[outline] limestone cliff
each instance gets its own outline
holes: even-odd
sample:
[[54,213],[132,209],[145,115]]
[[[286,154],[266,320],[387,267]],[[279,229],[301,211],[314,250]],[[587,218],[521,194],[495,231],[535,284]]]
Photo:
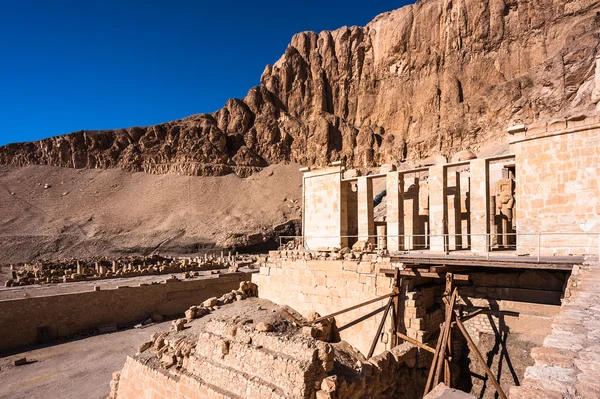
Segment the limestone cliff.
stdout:
[[39,164],[79,168],[116,168],[153,173],[176,172],[193,175],[218,175],[234,172],[243,177],[266,165],[286,161],[315,166],[341,159],[356,167],[409,160],[440,154],[447,156],[466,148],[478,151],[481,145],[502,137],[508,125],[579,111],[589,104],[593,80],[593,62],[599,43],[600,3],[592,0],[427,0],[380,15],[365,27],[344,27],[334,31],[300,33],[294,36],[284,55],[273,65],[268,65],[261,78],[261,85],[251,89],[243,100],[230,99],[221,110],[154,126],[102,131],[82,131],[29,143],[7,145],[0,148],[0,164],[15,165]]

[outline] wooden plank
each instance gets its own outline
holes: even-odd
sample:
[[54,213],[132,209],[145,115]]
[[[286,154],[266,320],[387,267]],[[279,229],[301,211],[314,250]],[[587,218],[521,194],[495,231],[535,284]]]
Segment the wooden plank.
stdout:
[[436,350],[433,348],[414,339],[407,336],[406,335],[396,331],[396,335],[403,340],[404,340],[425,350],[435,354]]
[[432,387],[437,385],[440,381],[440,377],[444,364],[444,362],[448,337],[451,331],[451,322],[454,315],[454,305],[456,301],[458,294],[458,290],[455,288],[450,298],[449,303],[446,309],[445,331],[442,337],[442,347],[441,351],[438,355],[440,358],[437,363],[435,376],[434,379],[434,383]]
[[371,358],[373,355],[376,346],[382,331],[388,314],[392,304],[393,304],[393,297],[390,297],[387,305],[385,309],[384,314],[381,321],[379,325],[375,336],[368,354],[367,359]]
[[[399,275],[402,277],[419,277],[426,278],[445,279],[445,274],[434,273],[428,272],[422,272],[406,270],[400,270]],[[382,268],[378,270],[380,274],[391,275],[395,274],[395,269]],[[464,281],[468,281],[470,276],[463,274],[455,274],[454,277],[455,280]]]
[[[426,384],[425,389],[423,396],[426,396],[430,389],[431,384],[433,380],[434,374],[434,372],[436,365],[438,354],[441,348],[441,337],[439,337],[438,340],[436,347],[435,352],[429,372],[428,377]],[[445,324],[442,324],[440,328],[440,334],[445,328]]]
[[447,267],[456,266],[483,267],[520,269],[553,270],[557,270],[572,271],[573,265],[582,263],[577,261],[571,262],[544,262],[517,260],[500,260],[472,259],[426,258],[406,258],[400,257],[405,266],[409,268],[426,265],[434,265]]
[[330,314],[329,315],[320,317],[311,322],[310,324],[315,324],[326,319],[348,312],[384,299],[398,295],[398,293],[395,289],[392,293],[384,295],[362,303],[356,305]]
[[338,331],[342,331],[355,325],[375,315],[384,311],[385,307],[385,306],[380,307],[380,308],[373,311],[354,320],[342,326],[338,327]]

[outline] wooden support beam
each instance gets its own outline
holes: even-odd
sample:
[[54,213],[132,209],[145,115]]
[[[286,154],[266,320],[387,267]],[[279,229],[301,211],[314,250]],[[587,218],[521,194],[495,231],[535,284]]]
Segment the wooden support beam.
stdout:
[[581,264],[583,260],[574,259],[571,261],[546,261],[539,262],[536,260],[529,260],[521,258],[515,259],[505,258],[507,259],[494,259],[490,260],[484,259],[468,259],[468,257],[460,258],[437,258],[433,257],[429,258],[419,258],[400,256],[391,256],[392,261],[399,260],[408,268],[413,268],[422,267],[427,265],[448,267],[461,266],[470,267],[476,269],[492,267],[493,268],[535,269],[542,270],[560,270],[571,271],[574,264]]
[[433,348],[414,339],[409,337],[404,334],[397,332],[396,334],[399,338],[415,345],[422,349],[435,354],[436,352],[437,351]]
[[[440,381],[440,377],[444,366],[445,355],[447,348],[448,337],[451,332],[451,322],[454,315],[454,306],[458,293],[458,289],[454,288],[449,301],[449,304],[446,309],[447,313],[446,312],[445,329],[443,335],[441,336],[442,342],[441,350],[438,356],[438,361],[436,366],[436,370],[434,380],[434,384],[430,389],[437,385]],[[452,286],[452,280],[450,277],[450,286]]]
[[442,341],[441,336],[441,331],[445,330],[445,325],[443,322],[440,327],[440,336],[438,339],[436,347],[435,352],[429,372],[428,377],[426,384],[425,389],[423,396],[426,396],[430,389],[433,380],[435,368],[436,366],[437,356],[441,348]]
[[[399,300],[399,296],[395,296],[392,311],[392,328],[391,343],[391,347],[395,347],[397,344],[398,338],[396,334],[398,331],[399,317],[400,313]],[[395,274],[393,283],[395,288],[399,293],[401,290],[401,283],[402,283],[399,272],[400,271],[397,267]]]
[[467,341],[470,348],[475,354],[480,363],[484,368],[485,371],[495,388],[499,395],[501,399],[508,399],[506,395],[495,378],[493,374],[487,365],[483,357],[468,333],[465,328],[460,319],[456,316],[456,324],[463,335]]
[[385,310],[385,306],[383,306],[373,311],[360,317],[344,325],[339,327],[338,330],[340,332],[357,324],[376,315],[377,314],[382,312]]
[[392,293],[384,295],[362,303],[353,306],[333,313],[326,316],[319,317],[309,324],[315,324],[319,322],[327,319],[359,308],[376,302],[388,298],[393,297],[398,295],[398,293],[395,289]]
[[373,355],[376,346],[382,331],[385,324],[386,319],[390,309],[393,302],[393,297],[390,297],[390,298],[384,312],[382,319],[378,328],[367,357],[367,359],[371,358]]
[[[445,273],[420,272],[412,270],[400,270],[399,274],[402,277],[419,277],[426,278],[445,279]],[[463,281],[468,281],[470,276],[462,274],[454,274],[454,280]],[[389,269],[383,268],[379,269],[379,273],[387,275],[394,275],[396,269]]]

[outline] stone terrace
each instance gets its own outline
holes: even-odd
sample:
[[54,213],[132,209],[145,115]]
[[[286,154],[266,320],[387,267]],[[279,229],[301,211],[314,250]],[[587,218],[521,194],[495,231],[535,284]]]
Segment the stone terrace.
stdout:
[[552,327],[552,333],[546,337],[543,347],[532,349],[532,356],[535,360],[535,365],[527,368],[525,378],[520,387],[513,387],[510,392],[510,398],[600,398],[600,263],[588,263],[579,268],[574,268],[560,313],[555,317]]

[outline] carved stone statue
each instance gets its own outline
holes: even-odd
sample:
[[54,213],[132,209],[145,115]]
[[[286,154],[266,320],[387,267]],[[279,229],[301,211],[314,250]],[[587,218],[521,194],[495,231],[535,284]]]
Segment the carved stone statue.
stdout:
[[515,205],[514,188],[514,180],[510,179],[501,179],[496,184],[495,204],[496,212],[496,224],[497,238],[501,240],[501,245],[507,247],[515,241],[513,223],[514,225],[514,209]]
[[502,215],[506,217],[508,221],[512,222],[513,216],[513,209],[515,201],[513,194],[513,181],[509,179],[504,179],[497,182],[496,187],[496,215]]

